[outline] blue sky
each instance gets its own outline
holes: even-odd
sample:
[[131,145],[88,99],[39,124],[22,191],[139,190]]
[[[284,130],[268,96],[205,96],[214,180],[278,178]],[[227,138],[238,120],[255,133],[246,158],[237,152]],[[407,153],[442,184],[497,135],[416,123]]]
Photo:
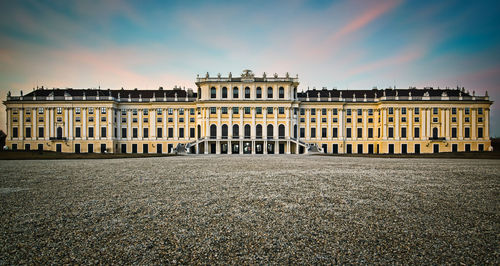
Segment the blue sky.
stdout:
[[[317,88],[361,89],[393,86],[404,88],[411,86],[462,87],[481,95],[487,90],[493,101],[500,98],[500,2],[495,1],[271,1],[62,1],[0,1],[2,13],[0,20],[0,96],[3,100],[8,90],[17,95],[21,89],[26,92],[37,86],[87,88],[91,87],[112,88],[135,88],[146,89],[178,86],[193,87],[196,74],[239,73],[248,67],[260,76],[263,72],[298,75],[301,82],[300,89]],[[492,136],[500,136],[500,109],[495,102],[492,108]],[[0,128],[5,128],[5,115],[3,109],[0,118]]]

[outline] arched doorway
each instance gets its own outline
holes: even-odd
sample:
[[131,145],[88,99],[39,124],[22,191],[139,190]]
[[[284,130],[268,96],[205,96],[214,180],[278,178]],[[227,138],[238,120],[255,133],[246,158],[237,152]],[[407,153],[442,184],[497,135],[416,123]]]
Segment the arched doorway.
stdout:
[[228,126],[225,124],[223,124],[222,127],[222,137],[223,139],[227,139],[228,137]]
[[257,139],[261,139],[262,137],[262,125],[258,124],[256,126],[256,137]]
[[280,124],[278,130],[279,134],[279,138],[281,139],[284,139],[285,137],[285,127],[282,123],[281,126]]
[[233,138],[239,138],[239,125],[235,124],[233,126]]
[[248,124],[246,124],[244,128],[244,137],[247,139],[249,139],[251,135],[251,126]]
[[267,139],[273,139],[274,135],[273,125],[271,124],[270,123],[267,127]]
[[214,124],[213,123],[210,127],[210,138],[212,139],[216,139],[217,137],[217,126]]

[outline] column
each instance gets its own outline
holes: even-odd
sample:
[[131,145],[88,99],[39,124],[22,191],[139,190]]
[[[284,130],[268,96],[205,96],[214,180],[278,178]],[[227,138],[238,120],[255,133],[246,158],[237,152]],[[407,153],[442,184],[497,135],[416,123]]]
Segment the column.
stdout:
[[107,127],[108,131],[107,138],[109,140],[111,140],[113,136],[113,117],[114,113],[113,108],[107,108],[108,110]]
[[[274,126],[273,131],[274,135],[273,137],[274,139],[278,139],[279,128],[278,127],[278,122],[279,108],[275,107],[273,107],[274,109]],[[273,96],[275,96],[276,97],[274,93]]]
[[439,137],[447,137],[447,131],[445,114],[445,109],[441,108],[440,107],[441,119],[441,130],[439,132]]
[[[256,109],[255,107],[251,107],[251,113],[252,117],[251,126],[251,140],[256,139],[256,121],[255,123],[256,117]],[[252,140],[252,154],[256,153],[255,152],[254,148],[255,146],[254,142]]]
[[175,108],[174,111],[174,139],[177,140],[178,138],[178,108]]
[[450,108],[446,108],[445,123],[445,136],[448,141],[450,138]]
[[[189,108],[186,108],[184,114],[185,117],[184,118],[185,125],[184,128],[184,135],[186,139],[189,139],[190,136],[189,135],[190,132],[189,127]],[[156,123],[155,126],[156,128]],[[154,115],[153,116],[154,118]]]
[[472,125],[470,130],[471,132],[471,138],[472,140],[476,140],[477,134],[477,123],[476,119],[477,108],[471,108],[472,117],[471,115]]
[[[357,135],[357,109],[352,109],[352,126],[351,135],[353,140],[357,140],[358,136]],[[354,152],[354,149],[353,150]]]
[[69,112],[69,108],[65,108],[63,109],[64,111],[64,137],[68,138],[69,134],[69,118],[68,114]]
[[[220,139],[222,135],[222,131],[221,116],[221,111],[222,111],[221,107],[217,107],[216,109],[217,117],[217,139]],[[217,149],[219,149],[219,145],[217,145]]]
[[306,140],[309,140],[310,138],[310,125],[309,127],[310,121],[310,108],[306,108],[308,109],[305,109],[306,114],[306,118],[304,119],[306,119],[305,132],[305,136]]
[[344,117],[343,115],[344,109],[340,108],[338,111],[339,117],[339,121],[338,119],[339,125],[338,132],[339,140],[343,138],[344,134]]
[[69,132],[68,137],[71,141],[73,138],[73,130],[74,132],[73,125],[73,108],[70,108],[69,111]]
[[421,127],[420,129],[421,133],[421,137],[420,139],[424,140],[427,135],[426,132],[427,132],[426,127],[426,112],[425,108],[420,108],[421,119],[420,123]]
[[394,127],[395,139],[398,140],[399,140],[400,122],[399,113],[401,108],[397,107],[395,109],[394,107],[395,115],[395,129]]
[[368,122],[367,117],[367,109],[363,109],[363,136],[363,140],[367,140],[368,134],[367,126]]
[[382,113],[382,137],[385,141],[387,138],[387,108],[383,108]]
[[[228,123],[228,138],[231,139],[233,138],[233,123],[232,121],[233,111],[232,107],[228,107],[228,112],[229,116]],[[230,147],[227,150],[232,152],[232,148]],[[232,97],[232,93],[228,93],[231,94]],[[229,92],[231,92],[230,90]],[[230,146],[230,144],[228,145]]]
[[459,115],[458,120],[458,136],[459,140],[463,140],[463,117],[462,119],[463,112],[463,108],[457,108],[457,111]]
[[327,122],[328,120],[327,124],[328,128],[327,129],[327,138],[331,140],[332,138],[332,125],[331,108],[328,108],[327,111]]
[[81,111],[83,115],[82,116],[83,128],[81,130],[82,135],[82,139],[87,139],[87,108],[82,108]]
[[408,131],[407,129],[408,138],[409,140],[413,140],[413,118],[413,108],[408,108]]
[[286,115],[285,128],[285,137],[287,140],[290,136],[290,122],[289,124],[290,116],[290,108],[286,107],[285,111]]
[[156,135],[157,130],[156,129],[156,120],[157,122],[156,115],[157,113],[155,108],[154,110],[153,108],[148,111],[149,117],[149,126],[150,124],[149,131],[149,138],[152,139],[156,139],[157,136]]
[[[244,109],[243,107],[239,107],[240,120],[239,131],[239,137],[241,140],[244,136],[244,126],[243,122],[244,118]],[[242,148],[243,150],[242,142],[240,142],[240,154],[242,154]]]
[[24,118],[25,120],[24,113],[24,108],[19,108],[19,115],[20,113],[19,120],[19,129],[18,131],[19,135],[19,139],[24,139]]
[[141,140],[142,140],[143,134],[143,113],[144,109],[139,109],[138,112],[138,120],[139,124],[138,135],[138,139]]
[[7,132],[7,136],[9,140],[12,140],[12,131],[11,114],[11,108],[6,108],[6,122]]
[[54,108],[52,107],[49,109],[50,113],[50,123],[49,121],[50,127],[50,137],[54,137]]
[[94,131],[95,137],[94,139],[100,139],[100,108],[98,107],[93,109],[95,109],[96,118],[95,121],[95,127]]
[[484,138],[488,140],[489,140],[489,127],[490,129],[489,122],[490,110],[489,108],[485,108],[484,111],[485,112],[484,119],[485,117],[484,122],[485,127],[484,130]]
[[117,139],[121,139],[121,110],[119,109],[116,111],[118,112],[117,119],[117,125],[116,123],[117,131],[117,135],[115,136]]
[[426,128],[427,132],[427,137],[430,137],[431,135],[431,108],[426,108],[427,117],[426,120],[427,124]]
[[132,136],[132,111],[131,109],[127,109],[127,139],[130,140],[131,140]]
[[[167,137],[167,111],[169,111],[165,108],[162,109],[163,117],[163,139],[166,139]],[[199,135],[198,138],[200,137]],[[198,146],[197,148],[199,148]]]
[[35,140],[36,140],[38,136],[37,119],[37,108],[32,108],[33,118],[33,123],[32,132],[33,130],[32,139]]

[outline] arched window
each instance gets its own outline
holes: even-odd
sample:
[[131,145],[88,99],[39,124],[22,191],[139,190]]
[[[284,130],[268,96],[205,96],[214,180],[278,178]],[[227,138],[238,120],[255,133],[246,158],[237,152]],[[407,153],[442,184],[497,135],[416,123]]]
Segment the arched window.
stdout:
[[273,125],[271,124],[270,123],[267,127],[267,139],[273,139],[274,135]]
[[258,124],[256,126],[256,137],[257,139],[261,139],[262,137],[262,125]]
[[248,99],[250,98],[250,88],[249,87],[245,87],[245,98]]
[[267,97],[268,99],[272,99],[273,97],[273,88],[272,87],[268,87],[268,93]]
[[262,89],[261,87],[257,87],[256,90],[256,98],[262,98]]
[[222,98],[227,98],[228,96],[228,91],[227,87],[223,87],[222,90]]
[[239,126],[236,124],[234,124],[233,127],[233,138],[239,138]]
[[285,137],[285,126],[282,124],[280,124],[279,127],[279,137],[280,139],[284,139]]
[[58,127],[57,130],[57,138],[60,139],[61,139],[63,134],[62,135],[63,130],[62,132],[62,127]]
[[222,127],[222,139],[227,139],[228,137],[228,126],[225,124],[223,124]]
[[197,127],[198,134],[197,137],[198,139],[201,138],[201,127],[199,124]]
[[237,99],[239,95],[239,91],[238,87],[234,87],[233,90],[233,98]]
[[251,137],[251,126],[248,124],[246,124],[244,128],[244,136],[247,140],[248,139]]
[[297,128],[298,130],[296,123],[294,126],[294,130],[293,134],[294,138],[297,138]]
[[279,87],[279,98],[284,98],[284,88],[283,87]]
[[216,98],[216,88],[214,87],[213,86],[210,90],[211,94],[211,98]]
[[436,138],[434,139],[438,138],[438,128],[434,127],[433,130],[433,138]]
[[216,139],[217,137],[217,126],[214,124],[213,123],[210,127],[210,138],[212,139]]

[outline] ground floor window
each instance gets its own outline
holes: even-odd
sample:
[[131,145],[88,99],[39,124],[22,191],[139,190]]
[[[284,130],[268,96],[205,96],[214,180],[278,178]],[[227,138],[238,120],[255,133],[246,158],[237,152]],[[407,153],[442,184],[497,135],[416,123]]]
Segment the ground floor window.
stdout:
[[80,153],[80,144],[75,144],[75,150],[74,148],[75,152],[76,153],[78,153],[76,154]]
[[93,153],[94,152],[93,148],[93,144],[88,144],[88,153]]
[[352,144],[347,144],[346,147],[346,152],[347,154],[351,154],[352,152]]
[[478,144],[478,151],[482,152],[483,150],[484,152],[484,144]]
[[401,147],[401,153],[403,154],[407,154],[407,144],[402,144]]
[[394,154],[394,144],[389,144],[388,147],[388,153],[390,154]]
[[363,144],[358,144],[357,147],[357,152],[358,154],[362,154],[363,152]]
[[147,144],[143,144],[143,153],[145,154],[149,153],[148,148],[149,145]]
[[414,149],[414,153],[416,154],[420,154],[420,144],[415,144]]

